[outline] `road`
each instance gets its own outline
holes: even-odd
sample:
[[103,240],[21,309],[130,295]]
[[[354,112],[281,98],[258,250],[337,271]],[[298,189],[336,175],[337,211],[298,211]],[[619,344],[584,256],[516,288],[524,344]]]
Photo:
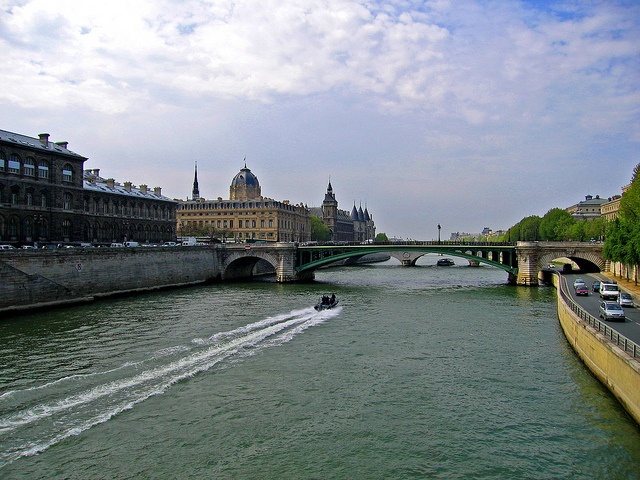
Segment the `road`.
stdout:
[[[568,274],[563,275],[567,280],[569,291],[573,299],[584,309],[595,318],[599,319],[599,305],[601,301],[598,293],[592,291],[592,283],[596,280],[602,281],[608,278],[602,274]],[[636,307],[625,307],[626,320],[624,322],[612,321],[605,321],[606,325],[610,327],[637,344],[640,344],[640,310]],[[573,287],[573,282],[578,278],[582,278],[589,288],[589,294],[587,297],[583,296],[576,296]],[[634,301],[637,306],[640,301],[639,298],[634,297]]]

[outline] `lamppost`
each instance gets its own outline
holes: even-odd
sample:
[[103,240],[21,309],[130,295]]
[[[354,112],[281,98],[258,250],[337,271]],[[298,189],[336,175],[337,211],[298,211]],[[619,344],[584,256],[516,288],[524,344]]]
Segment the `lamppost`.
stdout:
[[125,221],[122,222],[123,228],[123,243],[127,241],[127,229],[129,225],[129,222]]
[[35,214],[34,216],[33,214],[34,222],[34,236],[33,234],[34,240],[34,246],[37,247],[37,242],[40,238],[41,234],[41,229],[42,223],[44,219],[43,215],[39,214]]
[[440,233],[441,229],[441,225],[439,224],[437,224],[438,234],[438,243],[442,242],[441,241]]

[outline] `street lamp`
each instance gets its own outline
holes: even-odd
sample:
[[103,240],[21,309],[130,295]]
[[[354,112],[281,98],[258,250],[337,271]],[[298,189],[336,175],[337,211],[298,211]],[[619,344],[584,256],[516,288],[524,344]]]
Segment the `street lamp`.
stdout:
[[441,225],[439,224],[437,224],[438,234],[438,243],[442,242],[441,241],[440,233],[441,229]]
[[123,228],[123,242],[126,242],[127,240],[127,232],[129,224],[129,222],[125,221],[122,222]]
[[33,214],[34,222],[34,229],[33,233],[34,241],[34,246],[38,247],[37,246],[37,243],[41,236],[41,234],[42,224],[44,219],[43,215],[39,214],[35,214],[34,216]]

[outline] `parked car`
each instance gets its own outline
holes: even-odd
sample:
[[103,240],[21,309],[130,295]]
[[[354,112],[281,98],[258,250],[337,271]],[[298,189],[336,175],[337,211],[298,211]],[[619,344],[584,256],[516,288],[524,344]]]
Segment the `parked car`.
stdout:
[[625,321],[625,314],[623,309],[618,302],[604,301],[600,303],[599,310],[600,318],[603,318],[605,320],[616,320]]
[[617,284],[602,283],[599,290],[600,298],[605,299],[617,300],[619,295],[619,288]]
[[634,303],[633,298],[629,293],[624,292],[620,292],[619,299],[619,304],[624,307],[634,307]]
[[592,285],[592,291],[595,292],[599,292],[601,283],[600,281],[594,281]]
[[577,278],[573,283],[574,288],[575,288],[579,285],[586,285],[585,281],[581,278]]
[[13,249],[15,248],[11,245],[0,245],[0,250],[8,250]]
[[585,285],[579,285],[575,287],[575,291],[576,295],[579,295],[588,296],[589,290],[587,286]]

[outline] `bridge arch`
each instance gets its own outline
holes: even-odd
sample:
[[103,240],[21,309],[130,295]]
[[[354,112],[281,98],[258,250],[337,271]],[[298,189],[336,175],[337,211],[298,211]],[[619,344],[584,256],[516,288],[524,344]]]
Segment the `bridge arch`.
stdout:
[[235,280],[250,279],[258,275],[262,275],[276,272],[279,262],[276,256],[268,252],[257,252],[253,251],[249,254],[242,252],[234,252],[225,258],[221,276],[223,280]]
[[[338,261],[374,253],[387,253],[396,257],[416,259],[425,254],[432,253],[462,258],[479,263],[485,263],[506,271],[509,275],[509,280],[514,281],[517,270],[517,264],[514,245],[485,244],[475,247],[464,246],[453,244],[426,244],[402,244],[358,246],[330,247],[300,248],[299,258],[296,269],[299,272],[314,270]],[[411,264],[415,264],[414,260]]]
[[548,265],[554,260],[560,258],[567,258],[577,264],[580,271],[587,273],[597,273],[606,269],[606,262],[601,256],[593,252],[579,252],[571,250],[564,252],[546,253],[538,258],[538,268],[542,269]]

